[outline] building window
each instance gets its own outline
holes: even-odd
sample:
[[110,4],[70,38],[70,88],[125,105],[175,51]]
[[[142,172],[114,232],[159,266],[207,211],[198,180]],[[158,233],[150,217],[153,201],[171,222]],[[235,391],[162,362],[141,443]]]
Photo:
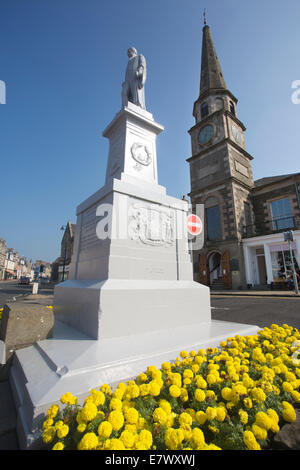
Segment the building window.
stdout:
[[221,232],[220,213],[219,206],[212,206],[214,207],[209,207],[205,209],[206,214],[207,236],[208,240],[214,240],[221,239]]
[[282,199],[271,202],[271,208],[272,220],[273,230],[281,230],[289,228],[294,228],[294,219],[292,215],[292,212],[290,203],[290,199],[288,197]]
[[230,102],[230,111],[235,117],[235,107],[233,102],[231,100]]
[[208,115],[209,114],[209,110],[207,102],[205,102],[201,104],[201,117],[202,119]]

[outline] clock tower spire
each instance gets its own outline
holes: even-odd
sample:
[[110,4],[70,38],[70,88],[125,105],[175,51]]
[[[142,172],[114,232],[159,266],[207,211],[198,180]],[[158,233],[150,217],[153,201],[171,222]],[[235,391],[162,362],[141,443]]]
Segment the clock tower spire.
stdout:
[[[237,99],[227,87],[216,52],[209,27],[205,21],[203,29],[202,44],[200,87],[199,98],[194,102],[193,113],[196,122],[190,130],[192,155],[188,160],[190,167],[191,193],[189,194],[194,211],[197,204],[204,204],[205,216],[204,248],[199,252],[194,254],[195,278],[202,283],[210,285],[217,279],[226,287],[232,287],[237,288],[244,284],[243,274],[242,226],[250,224],[252,217],[251,190],[253,186],[253,178],[251,164],[252,156],[246,151],[244,133],[246,129],[243,123],[237,117]],[[211,253],[215,254],[215,258],[211,258]]]

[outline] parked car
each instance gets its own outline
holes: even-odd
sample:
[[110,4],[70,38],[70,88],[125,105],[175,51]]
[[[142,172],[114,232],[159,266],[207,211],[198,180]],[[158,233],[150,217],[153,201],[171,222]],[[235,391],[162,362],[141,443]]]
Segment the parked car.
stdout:
[[30,278],[28,277],[22,276],[19,281],[19,284],[23,284],[28,285],[30,284]]

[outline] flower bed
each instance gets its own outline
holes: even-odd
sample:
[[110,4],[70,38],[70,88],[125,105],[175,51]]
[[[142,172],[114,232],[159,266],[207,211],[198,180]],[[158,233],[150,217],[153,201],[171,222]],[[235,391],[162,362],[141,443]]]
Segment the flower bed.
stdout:
[[300,366],[296,351],[300,335],[298,329],[285,325],[261,329],[255,336],[236,336],[220,343],[220,347],[188,352],[182,351],[174,363],[164,362],[159,369],[151,365],[133,381],[119,384],[114,391],[105,383],[99,390],[93,389],[81,407],[77,403],[77,398],[68,392],[61,397],[62,409],[56,404],[51,406],[43,423],[43,441],[49,449],[58,450],[76,449],[81,450],[223,450],[231,449],[258,450],[268,447],[270,440],[280,429],[284,423],[296,421],[295,407],[300,401]]

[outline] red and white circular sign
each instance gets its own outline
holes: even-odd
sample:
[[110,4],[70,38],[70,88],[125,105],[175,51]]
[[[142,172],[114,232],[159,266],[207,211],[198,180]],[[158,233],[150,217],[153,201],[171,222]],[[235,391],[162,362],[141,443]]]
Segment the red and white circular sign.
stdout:
[[198,215],[192,214],[187,217],[187,229],[190,234],[194,236],[200,234],[202,230],[202,224],[201,219],[197,216]]

